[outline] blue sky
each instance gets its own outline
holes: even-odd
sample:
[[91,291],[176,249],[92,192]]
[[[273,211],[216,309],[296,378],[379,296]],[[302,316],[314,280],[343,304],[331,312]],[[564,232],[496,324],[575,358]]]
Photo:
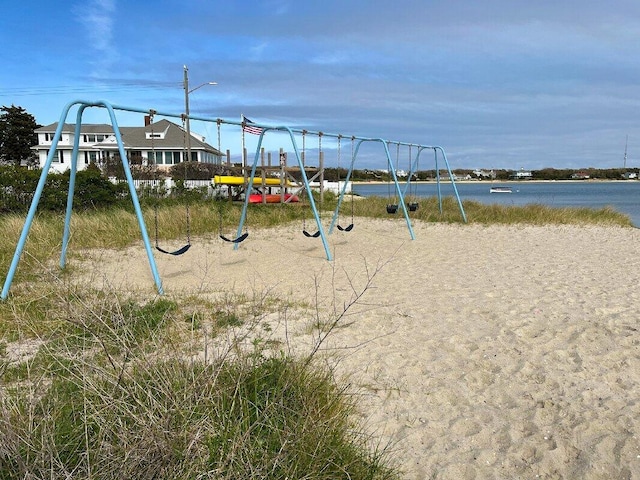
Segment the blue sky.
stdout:
[[[626,138],[628,134],[628,167],[640,167],[640,3],[636,0],[458,0],[334,1],[267,0],[259,1],[184,0],[134,1],[114,0],[34,1],[4,3],[0,20],[0,37],[3,61],[0,71],[0,104],[24,106],[41,125],[57,121],[64,106],[71,100],[107,100],[114,104],[179,113],[184,110],[183,65],[188,65],[191,87],[213,80],[219,85],[204,87],[189,95],[192,115],[238,120],[242,112],[254,121],[338,133],[443,146],[453,168],[622,168]],[[191,127],[211,140],[216,128],[196,122]],[[140,115],[122,113],[120,125],[143,124]],[[85,115],[85,121],[107,122],[103,111]],[[365,157],[369,167],[383,167],[380,156]]]

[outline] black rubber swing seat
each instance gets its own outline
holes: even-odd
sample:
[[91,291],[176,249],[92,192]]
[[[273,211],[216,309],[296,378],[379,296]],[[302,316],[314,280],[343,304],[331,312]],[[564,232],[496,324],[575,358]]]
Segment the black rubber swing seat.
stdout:
[[352,223],[346,227],[342,227],[341,225],[337,225],[338,230],[343,231],[349,232],[354,228],[354,224]]
[[156,244],[156,249],[160,252],[165,254],[177,256],[181,255],[185,253],[190,249],[191,245],[192,244],[187,244],[177,250],[173,251],[169,251],[162,248],[157,245]]
[[312,238],[316,238],[320,236],[320,232],[319,230],[312,234],[305,230],[303,230],[303,234],[307,237]]
[[219,235],[220,238],[225,241],[231,243],[240,243],[246,239],[249,235],[249,234],[250,233],[246,232],[245,233],[238,237],[234,239],[230,239],[226,237],[223,235]]
[[409,211],[414,212],[418,210],[419,204],[416,202],[410,202],[407,204]]
[[398,207],[398,205],[396,204],[389,204],[386,206],[386,210],[388,214],[393,214],[397,213]]

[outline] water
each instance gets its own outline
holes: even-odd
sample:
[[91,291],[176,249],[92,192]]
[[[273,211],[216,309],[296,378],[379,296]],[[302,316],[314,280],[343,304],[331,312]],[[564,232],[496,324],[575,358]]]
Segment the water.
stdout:
[[[475,182],[455,183],[461,200],[473,200],[487,204],[514,205],[541,204],[553,207],[576,207],[599,208],[609,206],[629,216],[636,227],[640,227],[640,181],[608,182],[515,182],[503,183]],[[361,184],[353,183],[354,193],[364,196],[390,196],[394,195],[394,184]],[[408,193],[420,197],[437,196],[437,186],[435,182],[412,184]],[[507,185],[512,187],[514,193],[489,193],[490,185]],[[453,188],[449,182],[441,182],[441,191],[443,196],[454,196]],[[406,184],[401,183],[401,189]]]

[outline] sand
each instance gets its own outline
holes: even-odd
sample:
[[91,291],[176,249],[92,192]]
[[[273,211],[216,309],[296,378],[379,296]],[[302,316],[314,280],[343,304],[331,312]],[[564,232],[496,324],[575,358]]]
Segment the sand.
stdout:
[[[301,314],[306,304],[322,318],[332,318],[332,310],[350,303],[354,294],[365,291],[324,344],[322,353],[332,358],[338,375],[351,383],[362,407],[362,423],[381,445],[387,445],[408,479],[508,479],[531,478],[603,479],[640,479],[640,290],[640,230],[614,227],[539,226],[415,225],[416,240],[411,240],[404,221],[356,219],[354,231],[328,236],[335,261],[327,261],[320,240],[303,237],[300,225],[254,231],[238,250],[214,237],[195,239],[193,248],[182,257],[155,256],[167,296],[193,295],[214,296],[243,292],[252,295],[271,295],[301,306],[298,312],[271,316],[275,326],[268,335],[285,335],[290,348],[301,352],[312,347],[308,318]],[[154,288],[144,250],[141,246],[118,252],[102,252],[81,260],[95,285],[153,295]]]

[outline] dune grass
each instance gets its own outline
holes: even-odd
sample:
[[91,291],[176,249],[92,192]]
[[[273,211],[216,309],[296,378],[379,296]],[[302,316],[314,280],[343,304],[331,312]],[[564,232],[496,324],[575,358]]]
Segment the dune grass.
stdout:
[[[462,202],[469,224],[503,224],[554,225],[566,224],[581,225],[598,225],[632,227],[629,217],[608,207],[597,209],[571,207],[559,208],[536,204],[521,206],[506,206],[486,204],[474,201],[466,200]],[[453,197],[443,197],[441,213],[437,197],[421,198],[413,198],[407,197],[407,202],[416,201],[419,205],[417,211],[409,213],[411,218],[422,222],[464,223],[457,202]],[[354,201],[354,216],[389,218],[397,217],[402,215],[401,210],[393,215],[386,214],[386,206],[389,200],[382,197],[368,197],[370,198]],[[340,209],[343,217],[350,215],[350,205],[346,204]]]
[[[21,328],[23,336],[11,336],[5,327],[0,346],[0,479],[47,478],[210,479],[333,479],[338,478],[399,479],[398,471],[390,467],[388,455],[353,419],[357,409],[352,392],[337,383],[325,363],[313,361],[314,353],[298,358],[270,349],[254,335],[263,328],[257,311],[264,312],[265,298],[258,310],[255,299],[222,299],[219,304],[192,299],[186,306],[161,297],[146,304],[79,287],[70,291],[49,291],[47,298],[30,299],[14,295],[0,306],[2,324]],[[222,341],[216,355],[192,356],[207,349],[203,345],[230,328],[236,329],[233,342]],[[24,347],[35,343],[38,347],[22,358],[15,359],[16,345]],[[47,327],[41,326],[43,308],[47,310]],[[254,338],[247,350],[246,337]],[[274,300],[271,309],[280,308]]]

